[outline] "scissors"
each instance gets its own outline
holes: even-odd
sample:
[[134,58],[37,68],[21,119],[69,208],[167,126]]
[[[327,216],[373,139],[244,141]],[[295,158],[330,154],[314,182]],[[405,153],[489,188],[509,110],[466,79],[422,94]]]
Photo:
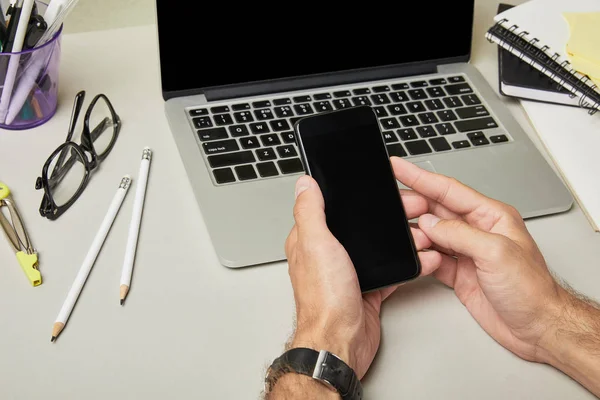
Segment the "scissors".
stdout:
[[0,207],[6,207],[9,211],[11,222],[0,209],[0,224],[4,231],[16,254],[17,259],[30,282],[34,286],[39,286],[42,282],[41,274],[38,269],[39,265],[37,254],[32,245],[9,189],[6,185],[0,182]]

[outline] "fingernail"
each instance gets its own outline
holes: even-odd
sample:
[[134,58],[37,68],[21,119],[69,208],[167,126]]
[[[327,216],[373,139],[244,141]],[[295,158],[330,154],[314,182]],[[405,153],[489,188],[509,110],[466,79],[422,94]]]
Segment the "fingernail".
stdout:
[[441,219],[433,215],[431,216],[430,217],[430,227],[432,227],[433,228],[440,220]]
[[295,196],[298,197],[298,195],[310,187],[310,179],[306,176],[302,176],[304,177],[299,178],[296,184],[296,187]]

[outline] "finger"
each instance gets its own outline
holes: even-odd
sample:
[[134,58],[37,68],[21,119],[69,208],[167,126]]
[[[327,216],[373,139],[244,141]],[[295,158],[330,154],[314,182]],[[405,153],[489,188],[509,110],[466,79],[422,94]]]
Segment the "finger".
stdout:
[[428,250],[430,251],[419,251],[418,254],[421,265],[421,272],[420,276],[425,276],[429,275],[435,271],[439,267],[442,260],[442,254],[436,251]]
[[[443,219],[457,219],[461,218],[458,214],[449,210],[444,206],[431,199],[424,196],[416,191],[412,190],[401,189],[402,197],[403,201],[409,202],[418,212],[418,214],[408,218],[411,219],[426,213],[431,213]],[[423,207],[423,203],[425,203],[425,207]]]
[[505,264],[506,258],[515,251],[511,247],[514,243],[504,236],[491,233],[478,229],[461,220],[441,220],[437,217],[430,214],[425,214],[419,218],[419,226],[424,233],[429,237],[432,242],[457,254],[461,254],[469,257],[473,259],[478,267],[496,266]]
[[405,186],[418,192],[444,206],[451,211],[463,215],[471,212],[481,205],[491,200],[473,189],[463,184],[452,178],[425,170],[408,161],[394,156],[390,158],[396,178]]
[[297,241],[297,227],[298,226],[294,225],[291,230],[286,240],[285,245],[285,250],[286,256],[288,259],[291,257],[293,249],[295,248]]
[[316,181],[308,175],[304,175],[297,180],[296,187],[296,202],[293,209],[294,217],[297,227],[299,236],[306,234],[309,237],[318,237],[328,230],[326,222],[324,207],[324,199]]
[[407,190],[400,190],[400,192],[407,219],[411,219],[416,218],[423,214],[428,212],[428,202],[426,198],[413,191]]
[[380,290],[382,302],[388,298],[391,294],[393,294],[400,285],[397,285],[385,288],[384,288]]
[[429,248],[432,244],[431,240],[427,237],[423,231],[418,228],[415,228],[411,227],[411,232],[417,251],[420,251],[424,249]]
[[431,274],[442,283],[451,288],[453,288],[456,280],[458,260],[455,258],[446,255],[442,255],[442,259],[439,266],[439,267]]

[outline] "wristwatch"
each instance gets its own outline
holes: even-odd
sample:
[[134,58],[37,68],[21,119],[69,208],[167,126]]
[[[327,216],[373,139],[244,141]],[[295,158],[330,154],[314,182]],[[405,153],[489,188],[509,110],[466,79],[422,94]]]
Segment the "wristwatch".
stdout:
[[273,361],[272,365],[268,368],[265,380],[265,391],[269,394],[278,378],[289,372],[303,374],[313,378],[339,394],[343,400],[362,400],[362,386],[360,381],[353,370],[343,361],[335,355],[325,350],[318,351],[308,348],[294,348],[289,350]]

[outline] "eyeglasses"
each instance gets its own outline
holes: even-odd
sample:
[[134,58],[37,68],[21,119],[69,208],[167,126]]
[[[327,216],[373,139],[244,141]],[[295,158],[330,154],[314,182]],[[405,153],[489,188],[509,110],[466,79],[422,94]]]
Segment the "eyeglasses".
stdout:
[[57,148],[49,157],[43,167],[41,177],[37,178],[35,186],[37,190],[44,189],[44,194],[39,210],[42,216],[54,221],[65,212],[79,197],[87,186],[91,174],[108,155],[112,149],[118,137],[121,126],[121,121],[108,98],[103,94],[96,95],[88,107],[85,115],[83,129],[81,135],[81,144],[74,143],[72,139],[85,96],[85,91],[80,91],[75,98],[71,119],[66,141]]

